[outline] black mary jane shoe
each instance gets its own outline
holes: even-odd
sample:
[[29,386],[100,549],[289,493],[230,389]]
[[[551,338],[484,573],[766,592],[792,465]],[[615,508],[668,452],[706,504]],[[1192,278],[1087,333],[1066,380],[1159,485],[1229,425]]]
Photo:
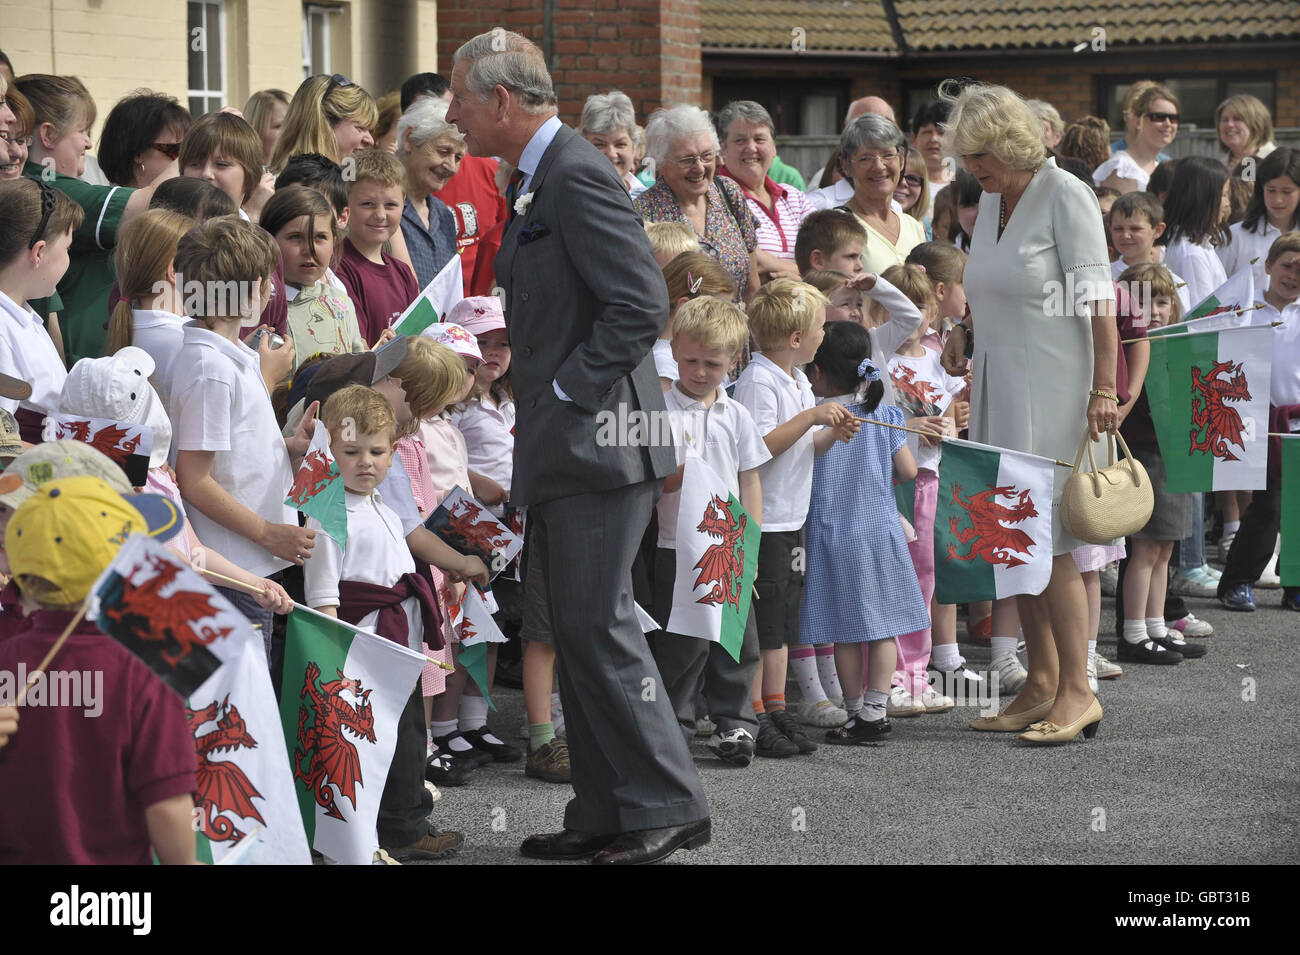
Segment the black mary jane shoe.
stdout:
[[1153,638],[1154,642],[1165,648],[1166,652],[1174,652],[1179,654],[1185,659],[1197,659],[1206,655],[1208,648],[1203,644],[1195,644],[1185,641],[1180,643],[1168,638],[1158,639]]
[[[1174,665],[1182,662],[1184,658],[1182,652],[1166,649],[1159,649],[1157,641],[1149,639],[1140,643],[1134,644],[1120,637],[1117,644],[1117,660],[1122,663],[1135,663],[1161,665]],[[1148,648],[1148,643],[1153,645]]]
[[886,735],[892,732],[892,725],[886,717],[869,722],[856,716],[843,726],[828,730],[825,736],[825,742],[830,745],[865,745],[882,741]]
[[587,859],[604,849],[618,838],[619,834],[594,834],[565,829],[558,833],[531,835],[525,839],[520,848],[521,855],[531,858],[559,861]]
[[592,861],[597,865],[643,865],[656,863],[666,858],[679,848],[691,850],[705,846],[711,839],[711,820],[706,818],[685,825],[627,832],[621,834],[606,847],[595,855]]

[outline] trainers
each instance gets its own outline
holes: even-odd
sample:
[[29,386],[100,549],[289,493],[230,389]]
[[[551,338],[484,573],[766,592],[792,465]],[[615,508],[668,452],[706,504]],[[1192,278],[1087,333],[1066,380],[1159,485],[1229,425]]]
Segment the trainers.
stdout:
[[1234,587],[1226,594],[1219,597],[1219,602],[1225,607],[1230,610],[1242,612],[1253,612],[1256,608],[1251,585],[1247,583],[1240,583]]
[[1123,669],[1117,664],[1104,657],[1099,651],[1093,655],[1097,680],[1115,679],[1123,675]]
[[1263,589],[1281,589],[1281,584],[1280,578],[1274,569],[1274,561],[1270,557],[1270,562],[1253,586]]
[[757,756],[765,758],[784,758],[796,755],[800,752],[799,747],[782,733],[773,722],[768,713],[757,714],[759,731],[755,747]]
[[446,831],[440,832],[430,825],[427,832],[416,841],[409,845],[397,848],[385,848],[389,855],[398,862],[404,862],[413,859],[433,860],[447,858],[457,853],[464,843],[462,833],[455,831]]
[[528,753],[524,775],[548,782],[559,783],[571,783],[571,773],[567,740],[557,737]]
[[504,742],[495,736],[485,725],[484,726],[476,730],[462,731],[460,735],[477,750],[487,754],[493,762],[516,762],[523,758],[523,753],[519,748]]
[[1217,592],[1216,581],[1203,574],[1200,567],[1189,571],[1178,570],[1171,578],[1168,585],[1168,593],[1182,596],[1205,597],[1214,597]]
[[1094,696],[1098,694],[1098,682],[1096,662],[1096,653],[1089,653],[1086,668],[1086,674],[1088,685]]
[[919,696],[913,699],[924,707],[924,712],[929,714],[946,712],[955,708],[956,705],[954,699],[939,692],[932,687],[927,687]]
[[901,717],[905,718],[919,716],[926,712],[925,704],[916,699],[913,695],[900,686],[895,686],[891,689],[886,707],[886,716],[896,718]]
[[1116,596],[1118,581],[1118,563],[1112,563],[1101,569],[1100,574],[1100,585],[1103,596],[1112,597]]
[[1300,611],[1300,590],[1296,590],[1289,593],[1284,593],[1280,607],[1285,610]]
[[862,720],[859,714],[843,726],[828,730],[825,736],[825,743],[832,745],[864,745],[880,741],[893,730],[888,718],[882,718],[872,721]]
[[1226,565],[1229,553],[1236,536],[1235,532],[1231,534],[1226,534],[1221,537],[1218,543],[1218,549],[1219,563]]
[[826,728],[830,728],[843,725],[848,719],[847,712],[831,700],[827,699],[813,703],[805,702],[801,704],[800,717],[803,722],[811,726]]
[[755,741],[752,735],[741,727],[713,735],[705,746],[720,759],[733,765],[745,767],[750,764],[755,753]]
[[1118,659],[1122,662],[1139,663],[1161,665],[1173,665],[1181,663],[1184,658],[1180,652],[1170,650],[1150,639],[1138,644],[1133,644],[1121,637],[1118,642]]
[[996,672],[998,676],[998,693],[1018,694],[1025,685],[1028,675],[1027,669],[1022,665],[1017,655],[1013,653],[1004,653],[994,658],[989,665],[990,673]]
[[786,709],[779,709],[768,713],[775,726],[792,742],[797,746],[801,754],[809,754],[817,750],[817,744],[805,735],[801,728],[797,717]]
[[952,671],[944,671],[931,666],[929,683],[944,694],[969,700],[977,698],[986,691],[987,685],[985,675],[962,664]]
[[1212,580],[1216,583],[1222,576],[1222,571],[1211,566],[1207,563],[1203,563],[1199,569],[1202,575]]
[[696,725],[695,736],[698,738],[708,738],[715,734],[718,728],[716,724],[707,717],[697,718]]
[[1185,637],[1208,637],[1214,633],[1213,627],[1207,622],[1199,619],[1189,612],[1183,617],[1171,622],[1167,622],[1168,629],[1177,629]]
[[471,764],[455,757],[445,751],[439,751],[429,756],[426,762],[425,779],[437,786],[459,787],[467,784],[473,768]]

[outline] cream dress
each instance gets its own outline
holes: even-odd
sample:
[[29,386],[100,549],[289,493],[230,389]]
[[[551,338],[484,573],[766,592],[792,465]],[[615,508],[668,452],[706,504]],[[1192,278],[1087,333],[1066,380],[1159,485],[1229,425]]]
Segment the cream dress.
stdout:
[[[983,194],[963,278],[975,329],[970,439],[991,445],[1072,461],[1085,425],[1093,362],[1091,321],[1083,302],[1115,299],[1099,203],[1087,185],[1048,159],[1034,176],[998,240],[1000,194]],[[1060,501],[1067,471],[1056,468],[1052,516],[1054,555],[1066,554],[1083,543],[1064,531],[1060,519]]]

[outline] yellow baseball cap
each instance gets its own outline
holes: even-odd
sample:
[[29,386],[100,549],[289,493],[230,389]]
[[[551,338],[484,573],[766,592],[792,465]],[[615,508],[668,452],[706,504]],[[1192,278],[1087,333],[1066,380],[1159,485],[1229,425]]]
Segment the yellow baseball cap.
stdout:
[[41,485],[15,512],[6,530],[5,547],[13,576],[34,575],[49,581],[58,589],[42,596],[47,603],[79,604],[125,542],[133,533],[143,533],[164,541],[182,529],[184,519],[172,502],[159,495],[124,496],[100,478],[82,476],[55,480]]

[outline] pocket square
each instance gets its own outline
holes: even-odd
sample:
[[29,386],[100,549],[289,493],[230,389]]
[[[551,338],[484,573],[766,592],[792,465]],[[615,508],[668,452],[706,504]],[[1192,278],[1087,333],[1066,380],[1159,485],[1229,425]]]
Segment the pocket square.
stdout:
[[540,222],[533,222],[525,225],[518,234],[517,239],[519,244],[526,244],[546,236],[550,234],[550,229]]

